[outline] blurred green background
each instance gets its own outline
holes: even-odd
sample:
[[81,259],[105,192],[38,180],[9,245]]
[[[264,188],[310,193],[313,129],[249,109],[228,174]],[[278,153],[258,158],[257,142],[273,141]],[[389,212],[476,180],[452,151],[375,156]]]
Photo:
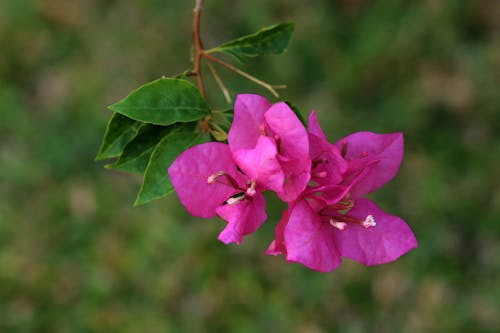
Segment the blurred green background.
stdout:
[[[215,239],[225,224],[220,220],[201,220],[189,217],[175,195],[144,206],[132,208],[141,178],[106,170],[94,160],[110,112],[104,108],[140,85],[163,75],[175,75],[189,67],[192,1],[175,0],[1,0],[0,5],[0,332],[29,332],[304,332],[499,332],[500,317],[500,2],[495,0],[405,0],[312,0],[237,1],[206,0],[202,20],[203,40],[208,47],[284,20],[296,20],[296,31],[287,54],[251,60],[244,69],[273,84],[288,84],[281,97],[291,100],[306,114],[316,108],[323,127],[332,141],[354,131],[405,132],[406,147],[405,160],[397,178],[372,197],[387,211],[402,216],[416,233],[420,247],[388,265],[368,268],[347,259],[335,272],[324,275],[264,254],[282,209],[270,195],[270,219],[258,233],[246,238],[242,246],[225,246]],[[219,72],[233,91],[267,94],[264,90],[221,68]],[[217,108],[225,105],[214,83],[207,78],[211,103]]]

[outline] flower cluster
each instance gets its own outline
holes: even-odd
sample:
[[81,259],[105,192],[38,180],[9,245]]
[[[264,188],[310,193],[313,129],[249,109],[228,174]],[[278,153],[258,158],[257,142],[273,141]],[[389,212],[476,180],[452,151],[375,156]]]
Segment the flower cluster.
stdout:
[[307,130],[288,105],[282,102],[272,105],[266,98],[256,95],[238,95],[234,108],[234,120],[228,135],[228,144],[213,142],[197,145],[183,152],[170,167],[168,171],[174,187],[182,203],[192,215],[204,218],[212,218],[218,215],[228,223],[218,238],[226,244],[234,242],[240,244],[245,236],[257,230],[266,221],[265,200],[261,192],[268,190],[275,192],[288,206],[276,228],[275,238],[265,253],[273,255],[283,254],[288,262],[296,262],[318,271],[327,272],[336,268],[344,257],[353,259],[366,265],[375,265],[391,262],[418,245],[415,237],[406,223],[399,217],[387,214],[374,203],[362,196],[376,190],[395,176],[401,163],[403,155],[403,138],[401,133],[383,134],[360,132],[352,134],[333,144],[329,143],[318,122],[314,112],[310,114]]

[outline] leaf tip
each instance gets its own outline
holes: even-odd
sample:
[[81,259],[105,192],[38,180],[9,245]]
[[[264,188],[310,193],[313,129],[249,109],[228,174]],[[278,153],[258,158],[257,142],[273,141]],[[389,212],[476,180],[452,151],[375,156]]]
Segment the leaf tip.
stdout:
[[142,205],[150,201],[144,200],[142,199],[141,194],[140,192],[136,199],[133,205],[133,207],[137,207]]
[[104,168],[108,170],[112,170],[115,169],[115,163],[112,163],[104,165]]

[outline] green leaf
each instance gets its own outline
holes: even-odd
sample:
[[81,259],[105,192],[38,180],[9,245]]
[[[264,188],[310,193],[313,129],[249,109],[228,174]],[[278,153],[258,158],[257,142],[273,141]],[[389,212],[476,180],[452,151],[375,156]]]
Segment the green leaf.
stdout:
[[264,28],[253,34],[245,36],[239,38],[225,43],[219,46],[207,51],[207,53],[220,52],[230,54],[243,63],[244,57],[255,57],[260,55],[277,54],[283,53],[287,48],[294,29],[294,23],[289,22],[279,24]]
[[110,119],[107,125],[101,146],[99,152],[96,157],[96,160],[106,159],[120,156],[125,147],[137,134],[143,123],[128,118],[118,113],[114,113]]
[[104,166],[109,169],[141,174],[145,171],[151,155],[155,147],[167,133],[175,129],[178,125],[172,125],[167,127],[148,124],[146,124],[140,128],[138,134],[126,146],[116,163]]
[[193,133],[196,127],[195,124],[186,123],[180,125],[173,130],[166,134],[153,151],[146,170],[143,183],[135,203],[135,205],[140,205],[162,197],[172,192],[173,188],[167,172],[168,168],[175,159],[185,150],[197,144],[208,141],[208,135],[201,133]]
[[132,119],[147,123],[159,125],[170,125],[177,122],[188,122],[198,120],[208,115],[210,111],[208,106],[196,87],[188,81],[182,79],[166,78],[162,78],[146,84],[135,90],[122,100],[115,104],[109,106],[110,109]]

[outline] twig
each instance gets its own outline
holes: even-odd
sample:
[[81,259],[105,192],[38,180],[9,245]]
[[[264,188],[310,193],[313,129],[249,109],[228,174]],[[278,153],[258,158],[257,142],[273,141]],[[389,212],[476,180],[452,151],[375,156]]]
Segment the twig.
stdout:
[[217,63],[238,74],[259,85],[263,87],[269,91],[277,98],[279,98],[279,95],[274,88],[280,88],[283,86],[273,86],[267,83],[262,81],[251,75],[223,61],[218,58],[214,57],[209,54],[205,53],[201,53],[201,56],[205,58],[210,61]]
[[193,22],[193,36],[194,58],[194,64],[193,73],[196,74],[198,87],[202,96],[205,98],[206,95],[202,77],[201,68],[201,61],[200,61],[204,51],[200,36],[200,16],[203,3],[203,0],[196,0],[196,4],[194,9]]
[[229,104],[232,102],[230,94],[228,90],[221,79],[213,66],[209,63],[207,63],[208,66],[216,82],[224,95],[225,98],[228,104]]
[[[202,96],[206,99],[206,94],[201,69],[201,59],[202,57],[212,62],[217,63],[255,83],[263,87],[272,93],[278,99],[279,95],[275,89],[285,88],[287,86],[281,85],[271,85],[225,62],[220,59],[209,54],[204,50],[200,35],[200,17],[203,4],[203,0],[196,0],[193,18],[193,45],[194,67],[190,74],[196,76],[198,87]],[[217,83],[222,91],[227,102],[231,104],[231,98],[228,90],[224,85],[214,68],[208,63],[210,69]]]

